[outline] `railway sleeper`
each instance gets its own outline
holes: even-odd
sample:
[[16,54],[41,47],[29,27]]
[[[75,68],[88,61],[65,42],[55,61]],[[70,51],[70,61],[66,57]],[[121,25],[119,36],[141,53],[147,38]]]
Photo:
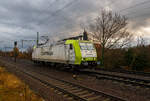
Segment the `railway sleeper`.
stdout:
[[67,90],[76,90],[80,88],[75,87],[66,87],[62,89]]
[[87,97],[87,101],[94,101],[99,99],[100,98],[102,97],[100,96],[96,96],[88,98]]
[[70,85],[62,84],[56,84],[59,86],[63,88],[70,87],[72,87]]
[[83,91],[83,89],[76,89],[74,90],[70,90],[71,93],[77,93],[81,91]]
[[81,95],[89,93],[88,91],[81,91],[83,92],[74,93],[77,95]]
[[83,98],[94,95],[94,93],[87,93],[89,94],[79,95],[79,96]]

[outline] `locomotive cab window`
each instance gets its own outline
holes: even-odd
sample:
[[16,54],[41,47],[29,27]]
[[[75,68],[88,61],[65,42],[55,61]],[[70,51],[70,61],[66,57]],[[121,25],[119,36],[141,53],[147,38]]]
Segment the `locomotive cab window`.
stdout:
[[87,50],[86,43],[79,43],[81,48],[81,50]]
[[94,50],[94,48],[93,44],[89,43],[85,44],[87,45],[88,50]]
[[71,51],[73,49],[73,45],[71,44],[69,46]]
[[81,50],[94,50],[94,48],[93,44],[89,43],[80,43]]

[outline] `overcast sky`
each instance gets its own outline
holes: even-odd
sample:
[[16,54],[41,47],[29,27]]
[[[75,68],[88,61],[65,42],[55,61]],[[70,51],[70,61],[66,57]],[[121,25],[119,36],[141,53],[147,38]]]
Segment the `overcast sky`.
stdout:
[[7,40],[7,43],[13,43],[11,42],[15,40],[30,39],[36,39],[36,32],[39,32],[41,36],[46,35],[52,38],[59,38],[66,37],[79,34],[80,33],[82,33],[84,26],[87,26],[87,24],[93,21],[100,12],[102,8],[109,9],[115,12],[117,12],[123,15],[126,15],[129,19],[129,25],[128,25],[130,30],[135,33],[135,36],[143,35],[143,36],[149,43],[150,37],[150,0],[1,0],[0,3],[0,46],[2,47],[6,42]]

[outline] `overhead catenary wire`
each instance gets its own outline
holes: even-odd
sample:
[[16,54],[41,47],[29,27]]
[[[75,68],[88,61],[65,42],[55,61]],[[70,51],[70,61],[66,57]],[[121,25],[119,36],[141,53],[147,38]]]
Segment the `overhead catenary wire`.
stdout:
[[118,0],[110,0],[110,3],[107,5],[110,6],[118,2]]
[[[56,11],[51,13],[51,15],[55,17],[55,15],[56,17],[58,13],[67,8],[71,5],[75,3],[77,0],[72,0],[72,1],[68,3],[61,8],[57,10]],[[51,6],[57,2],[58,1],[60,0],[56,0],[52,2],[51,2],[50,6]],[[51,24],[53,20],[54,21],[53,19],[51,22]]]
[[146,16],[144,17],[150,16],[150,12],[148,13],[147,13],[135,16],[131,17],[128,18],[133,19],[142,17]]
[[78,1],[79,0],[72,0],[72,1],[68,3],[61,8],[52,13],[52,15],[55,15],[60,12],[66,8],[67,8],[73,4],[74,3]]
[[49,4],[49,7],[54,6],[52,5],[56,3],[61,0],[56,0],[52,2]]
[[[137,13],[137,11],[132,11],[134,12],[130,12],[124,15],[128,16],[133,15]],[[143,10],[147,9],[147,11],[150,7],[145,7],[141,9]]]
[[135,4],[123,9],[119,10],[119,13],[127,10],[132,9],[138,6],[144,5],[145,4],[150,3],[150,0],[146,0],[148,1],[145,1]]
[[[64,8],[60,9],[62,12],[63,10],[64,9],[69,6],[70,6],[76,2],[80,0],[74,0],[76,1],[73,0],[73,1],[67,4]],[[53,17],[52,20],[49,21],[51,21],[50,24],[57,23],[57,21],[53,20]],[[59,10],[54,13],[53,14],[54,16],[58,14],[60,11]],[[62,17],[66,20],[68,19],[64,16]],[[113,3],[109,3],[108,5],[112,4]],[[116,1],[112,2],[115,3],[116,3]],[[103,7],[100,7],[101,10]],[[67,26],[69,24],[68,22]],[[63,25],[64,25],[64,24],[63,23]]]
[[[75,3],[76,2],[78,1],[76,0],[74,2],[74,0],[70,2],[60,9],[59,9],[56,11],[51,13],[51,16],[53,16],[53,19],[52,17],[50,21],[47,21],[51,23],[49,24],[57,23],[57,20],[53,20],[56,15],[60,12],[64,10],[62,9],[64,9],[69,6]],[[112,2],[114,3],[110,2],[108,5],[116,3],[116,1]],[[67,18],[63,16],[64,19],[67,20]],[[102,10],[102,7],[101,8]],[[41,24],[42,24],[42,23],[41,22]],[[63,25],[64,25],[64,24],[63,23]]]
[[[52,14],[55,14],[53,15],[53,18],[50,19],[50,21],[47,22],[50,22],[51,25],[54,23],[57,23],[58,20],[53,20],[56,15],[59,14],[59,12],[63,11],[65,9],[71,6],[76,2],[80,0],[73,0],[71,2],[67,3],[66,5],[62,7],[62,8],[56,11],[55,13]],[[70,23],[66,23],[62,25],[64,29],[68,24],[69,26],[71,25],[72,27],[73,23],[71,22],[71,24]],[[63,21],[65,20],[68,20],[68,18],[66,18],[65,16],[63,16],[64,19]],[[66,26],[65,25],[66,24]],[[62,16],[62,15],[61,16]],[[60,23],[60,22],[59,23]],[[69,24],[70,24],[70,25]]]
[[[150,3],[150,0],[146,0],[148,1],[142,1],[144,2],[137,3],[126,8],[124,8],[118,11],[119,13],[123,12],[127,10],[133,9],[139,6],[143,6],[142,5]],[[137,11],[133,12],[130,12],[126,14],[123,14],[124,16],[128,16],[129,19],[141,17],[145,16],[149,16],[150,14],[150,12],[139,15],[133,16],[134,17],[129,17],[130,15],[134,15]],[[145,9],[149,9],[150,7],[149,6],[147,7],[142,8],[142,10]]]
[[[47,22],[47,20],[51,15],[52,18],[48,21],[52,23],[54,21],[56,21],[52,19],[56,16],[57,16],[58,13],[69,7],[73,4],[79,0],[72,0],[72,1],[66,4],[62,7],[59,9],[55,11],[50,13],[49,16],[48,16],[42,20],[42,21],[40,21],[39,25],[40,25],[46,22],[44,21],[43,20],[47,19],[46,20]],[[64,16],[64,18],[65,18],[65,17]]]
[[[130,13],[125,14],[126,17],[127,15],[129,19],[134,19],[132,18],[136,19],[134,18],[145,17],[143,16],[147,17],[150,16],[150,12],[144,12],[144,11],[149,9],[150,7],[149,5],[148,7],[140,8],[140,10],[142,10],[140,14],[138,9],[138,11],[128,12]],[[150,3],[150,2],[149,1],[149,3]],[[133,15],[134,15],[134,16],[133,17]]]
[[[51,20],[49,21],[51,25],[53,22],[56,22],[56,20],[53,20],[55,16],[57,16],[58,13],[62,11],[66,8],[68,8],[68,6],[72,5],[75,1],[76,3],[76,0],[72,0],[72,1],[68,3],[61,8],[49,14],[53,16],[54,17],[49,19]],[[59,0],[54,0],[57,1]],[[148,2],[149,2],[149,1],[148,0]],[[56,3],[56,2],[55,1],[55,3]],[[52,4],[53,4],[53,3],[52,2]],[[64,16],[64,18],[65,18],[65,17]],[[43,21],[43,23],[44,23],[44,22]]]
[[[117,2],[118,1],[113,1],[108,4],[109,5],[111,5]],[[55,22],[56,23],[58,23],[54,20],[50,23],[53,24]],[[66,26],[70,24],[71,23],[67,23],[67,25]],[[65,27],[64,28],[66,27],[64,25],[66,24],[61,25]],[[99,8],[103,9],[103,7],[101,7]],[[59,13],[57,12],[56,12],[57,14]],[[71,4],[73,4],[72,2]],[[67,4],[66,6],[68,6]],[[113,2],[113,3],[112,4],[112,2]],[[65,7],[64,6],[64,8],[65,8]],[[63,9],[62,8],[62,10],[63,10]],[[54,13],[54,15],[55,15],[55,14]],[[64,16],[64,18],[65,18],[65,17]]]

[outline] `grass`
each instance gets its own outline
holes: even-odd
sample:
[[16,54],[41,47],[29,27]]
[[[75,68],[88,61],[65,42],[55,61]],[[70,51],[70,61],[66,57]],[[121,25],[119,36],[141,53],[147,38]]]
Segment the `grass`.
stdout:
[[40,96],[36,95],[33,91],[29,89],[29,87],[20,80],[14,75],[6,71],[4,68],[0,67],[0,101],[44,101]]

